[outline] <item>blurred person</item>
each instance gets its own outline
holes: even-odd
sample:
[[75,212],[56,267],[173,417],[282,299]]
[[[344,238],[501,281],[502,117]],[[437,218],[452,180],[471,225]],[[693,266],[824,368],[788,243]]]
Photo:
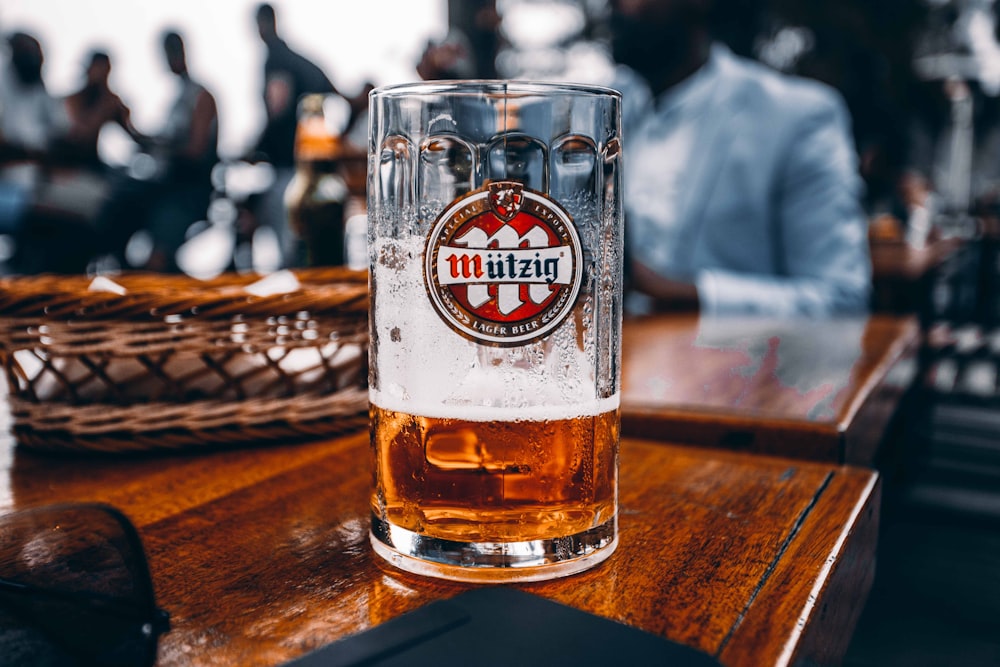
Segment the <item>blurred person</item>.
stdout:
[[[107,123],[117,123],[137,142],[147,141],[131,124],[129,110],[118,96],[109,89],[108,81],[111,65],[109,56],[104,51],[94,51],[87,60],[84,85],[80,90],[62,99],[60,112],[65,119],[65,128],[50,144],[46,166],[34,195],[33,208],[33,224],[40,226],[42,234],[87,237],[85,244],[78,239],[71,242],[73,259],[66,252],[58,267],[39,267],[66,272],[82,271],[93,254],[100,254],[99,230],[95,229],[99,215],[113,187],[114,174],[100,159],[98,148],[99,135]],[[41,248],[42,256],[51,255],[49,248]],[[44,256],[42,263],[48,263]]]
[[475,78],[475,66],[468,40],[459,32],[451,30],[444,40],[428,42],[416,67],[418,75],[424,80],[454,80]]
[[275,9],[267,3],[258,5],[255,16],[259,36],[268,51],[264,66],[264,83],[263,98],[266,114],[266,123],[250,157],[255,160],[265,159],[275,168],[275,183],[260,197],[256,209],[258,221],[273,228],[277,236],[285,263],[292,263],[293,241],[284,204],[284,193],[294,174],[295,162],[294,150],[298,102],[303,95],[314,93],[337,93],[335,87],[320,67],[292,49],[279,37]]
[[65,129],[65,118],[59,114],[59,106],[46,89],[42,75],[44,56],[40,43],[36,38],[25,33],[17,32],[7,38],[10,50],[8,66],[0,79],[0,131],[3,141],[5,160],[15,160],[37,158],[48,150],[53,139]]
[[860,203],[862,189],[847,111],[838,94],[823,84],[785,76],[734,54],[712,38],[713,0],[612,0],[613,56],[619,64],[616,85],[623,93],[623,119],[628,167],[625,173],[624,202],[632,284],[640,296],[631,300],[642,309],[698,308],[710,314],[765,314],[775,316],[827,316],[866,310],[871,278],[865,220]]
[[60,112],[59,106],[46,89],[42,76],[44,57],[40,43],[35,37],[18,31],[8,37],[9,59],[0,76],[0,233],[15,233],[21,228],[41,175],[41,161],[46,158],[52,142],[65,130],[65,118]]
[[1000,45],[997,41],[994,0],[964,0],[931,8],[916,38],[910,73],[909,97],[904,122],[899,124],[906,132],[905,150],[896,182],[891,211],[907,241],[919,248],[929,227],[932,234],[970,232],[972,227],[967,215],[983,213],[985,204],[995,196],[1000,179],[1000,163],[996,158],[1000,144],[1000,103],[996,100],[1000,86]]
[[15,240],[15,253],[10,266],[19,273],[60,272],[73,274],[84,270],[95,245],[95,236],[92,229],[82,225],[76,214],[78,202],[92,192],[87,188],[82,193],[74,188],[78,183],[67,177],[64,163],[57,145],[65,138],[69,125],[64,105],[48,93],[42,75],[44,56],[39,40],[25,33],[15,33],[9,37],[10,55],[9,67],[0,80],[0,197],[0,233],[12,233]]
[[[466,78],[489,79],[497,77],[496,60],[501,41],[499,30],[502,20],[496,6],[496,0],[448,0],[449,32],[443,43],[461,42],[467,63],[463,64],[463,71],[461,75],[447,78]],[[426,79],[439,77],[423,77]]]
[[940,230],[935,226],[936,218],[941,208],[940,198],[934,191],[930,182],[921,172],[914,170],[907,170],[898,177],[895,206],[897,215],[892,218],[903,222],[894,240],[904,239],[911,247],[919,249],[940,237]]
[[256,146],[256,150],[264,154],[275,167],[291,167],[294,163],[294,141],[297,122],[297,103],[303,95],[313,93],[337,93],[335,87],[320,67],[290,48],[284,40],[279,37],[275,9],[269,4],[262,4],[257,7],[255,16],[259,35],[267,50],[267,55],[264,66],[264,84],[263,97],[267,118],[265,126]]
[[[870,213],[882,212],[895,198],[899,176],[904,170],[909,141],[906,133],[907,121],[921,103],[912,98],[913,64],[920,34],[928,19],[929,3],[910,0],[840,0],[836,2],[805,3],[798,0],[769,0],[767,6],[774,36],[786,35],[785,59],[780,57],[781,50],[772,50],[771,64],[788,72],[821,81],[833,87],[843,96],[851,115],[853,133],[860,157],[860,170],[866,185],[865,206]],[[798,52],[790,56],[787,38],[793,34],[800,40]]]
[[211,173],[218,160],[218,113],[214,97],[204,86],[191,78],[188,70],[183,39],[177,32],[169,31],[163,35],[162,44],[166,65],[179,82],[178,93],[168,113],[164,126],[158,134],[143,141],[156,166],[147,179],[128,178],[119,183],[102,217],[115,254],[122,259],[125,244],[134,232],[144,227],[153,237],[153,249],[145,268],[151,270],[177,272],[176,253],[184,241],[187,228],[206,215],[212,192]]
[[102,169],[104,165],[99,156],[98,145],[100,134],[105,125],[112,123],[119,125],[132,139],[141,144],[146,144],[150,141],[132,125],[130,110],[116,93],[109,87],[109,78],[112,68],[110,56],[102,50],[94,50],[88,57],[84,75],[85,79],[82,87],[65,98],[64,102],[68,125],[62,148],[66,158],[96,169]]
[[204,86],[191,78],[188,70],[184,43],[178,32],[168,31],[163,38],[164,56],[169,69],[178,78],[180,85],[179,92],[167,117],[165,125],[154,141],[154,156],[158,158],[162,166],[161,181],[156,204],[152,209],[148,220],[149,230],[153,237],[154,249],[148,267],[155,270],[177,271],[176,251],[183,244],[187,226],[205,216],[212,192],[211,173],[218,160],[218,112],[214,97]]
[[355,97],[348,100],[352,107],[353,119],[346,134],[347,146],[367,155],[369,103],[369,94],[375,89],[375,85],[370,81],[366,81],[359,92]]

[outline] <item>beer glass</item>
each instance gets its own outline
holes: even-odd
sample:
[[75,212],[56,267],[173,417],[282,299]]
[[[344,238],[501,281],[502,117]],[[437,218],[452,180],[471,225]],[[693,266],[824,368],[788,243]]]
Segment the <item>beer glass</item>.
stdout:
[[371,438],[374,461],[371,540],[375,551],[395,566],[415,573],[467,581],[533,581],[576,573],[605,560],[617,546],[617,482],[619,425],[622,250],[620,96],[616,91],[588,86],[492,81],[413,83],[374,90],[370,99],[368,213],[371,284],[370,370]]

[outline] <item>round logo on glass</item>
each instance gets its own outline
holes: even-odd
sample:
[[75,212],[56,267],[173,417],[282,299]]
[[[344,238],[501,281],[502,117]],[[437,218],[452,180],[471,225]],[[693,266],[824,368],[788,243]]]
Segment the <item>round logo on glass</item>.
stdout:
[[469,339],[497,346],[518,346],[543,337],[560,325],[572,310],[581,287],[582,255],[580,240],[570,215],[556,202],[513,181],[495,181],[452,202],[436,221],[429,236],[425,256],[425,278],[428,292],[436,311],[451,328]]

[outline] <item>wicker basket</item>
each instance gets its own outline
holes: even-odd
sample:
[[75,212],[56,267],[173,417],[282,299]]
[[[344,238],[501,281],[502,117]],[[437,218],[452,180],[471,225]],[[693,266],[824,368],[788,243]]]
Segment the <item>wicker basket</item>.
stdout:
[[367,424],[367,281],[365,273],[338,269],[312,269],[295,272],[299,286],[288,293],[255,296],[246,290],[259,277],[230,275],[206,282],[178,276],[131,274],[114,277],[113,288],[124,287],[124,293],[94,291],[90,278],[46,276],[0,280],[0,358],[7,375],[14,434],[20,444],[39,449],[120,452],[283,440],[330,435]]

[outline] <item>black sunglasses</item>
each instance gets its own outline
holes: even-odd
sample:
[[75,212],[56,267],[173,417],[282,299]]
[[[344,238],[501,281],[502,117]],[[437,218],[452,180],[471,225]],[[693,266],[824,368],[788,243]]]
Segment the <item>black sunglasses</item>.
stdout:
[[156,607],[148,564],[136,529],[120,511],[101,504],[68,504],[29,509],[0,516],[0,654],[0,664],[79,664],[115,667],[151,666],[155,661],[158,637],[169,630],[169,615]]

